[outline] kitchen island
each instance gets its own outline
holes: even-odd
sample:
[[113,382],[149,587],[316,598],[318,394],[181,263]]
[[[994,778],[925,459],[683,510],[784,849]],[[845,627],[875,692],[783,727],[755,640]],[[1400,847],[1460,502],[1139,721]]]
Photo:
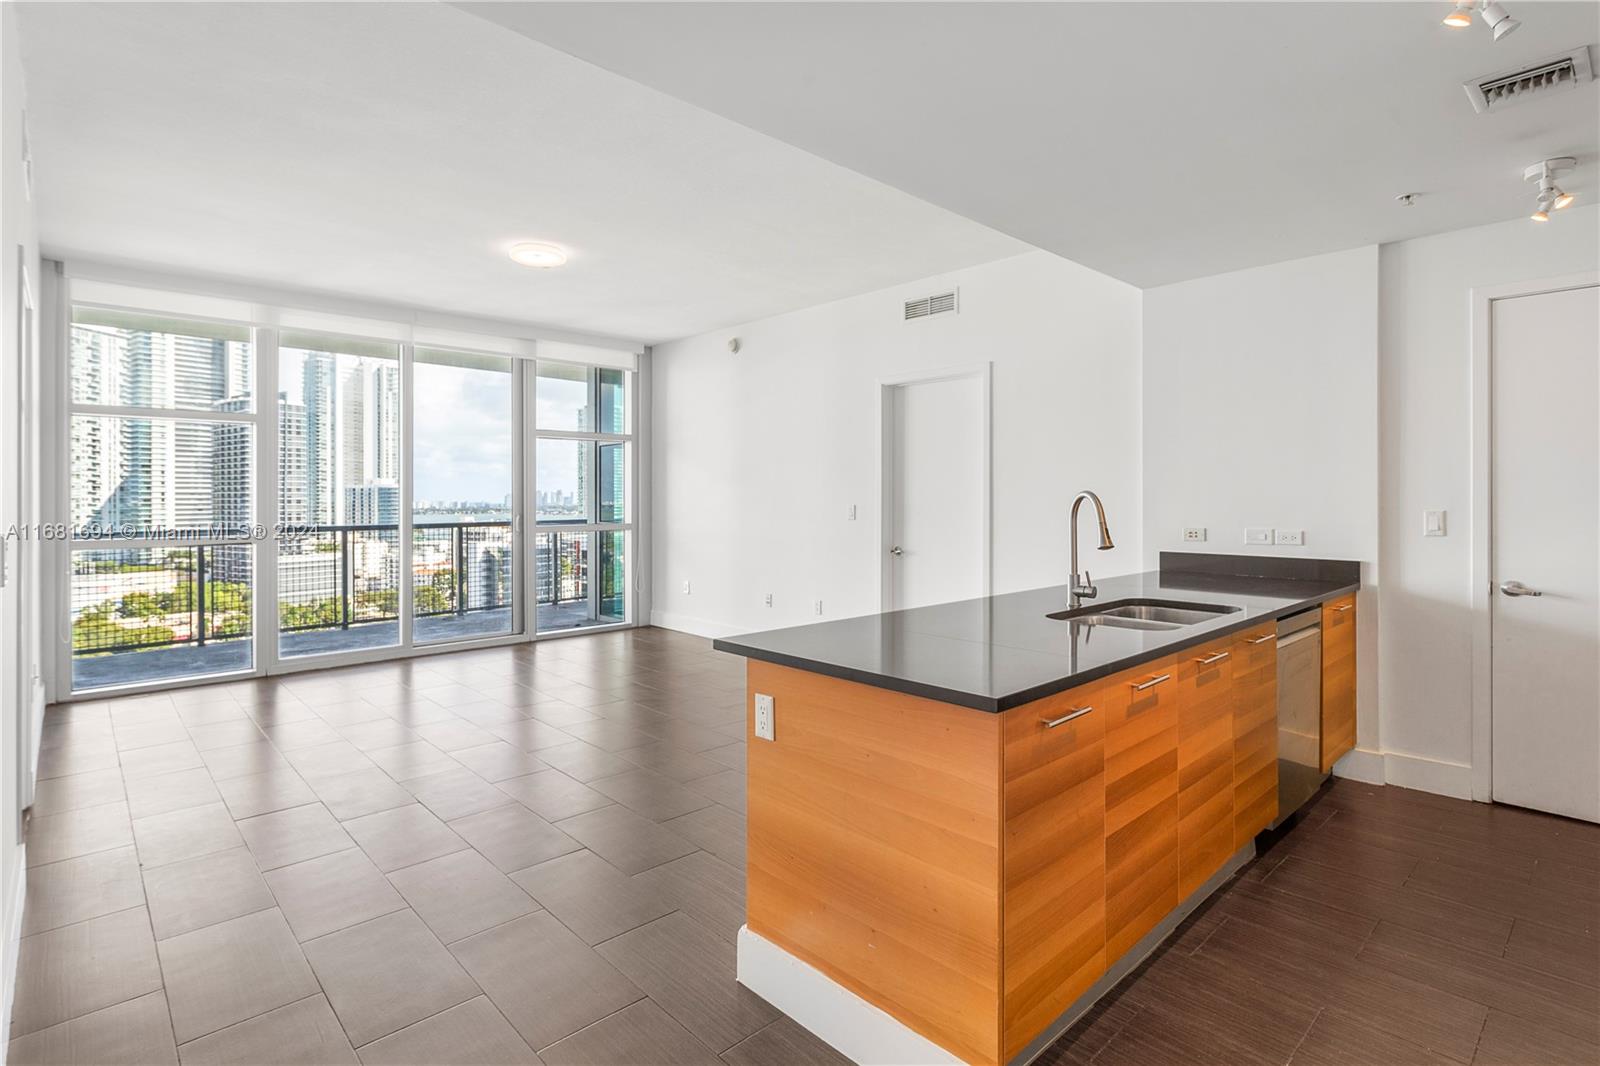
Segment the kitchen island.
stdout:
[[[1159,572],[1106,579],[1094,599],[1072,603],[1064,586],[718,640],[717,648],[749,658],[747,923],[739,943],[739,979],[858,1062],[1025,1061],[1054,1038],[1254,853],[1254,836],[1277,818],[1276,638],[1279,618],[1319,610],[1330,635],[1322,667],[1324,769],[1354,744],[1354,595],[1360,579],[1358,563],[1168,553]],[[770,697],[771,739],[757,736],[757,697]]]

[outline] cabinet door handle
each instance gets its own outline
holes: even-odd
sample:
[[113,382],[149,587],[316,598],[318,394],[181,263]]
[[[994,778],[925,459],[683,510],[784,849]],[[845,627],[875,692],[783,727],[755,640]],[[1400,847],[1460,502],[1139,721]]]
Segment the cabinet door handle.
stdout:
[[1216,664],[1229,658],[1231,654],[1229,651],[1221,651],[1207,657],[1196,658],[1194,661],[1200,665],[1205,666]]
[[1089,713],[1094,709],[1091,705],[1081,708],[1075,709],[1067,714],[1054,719],[1041,719],[1042,724],[1047,728],[1055,728]]
[[1130,683],[1131,687],[1136,691],[1144,691],[1171,679],[1171,673],[1156,676],[1142,683]]
[[1259,645],[1276,639],[1276,633],[1269,633],[1259,637],[1248,640],[1247,643],[1251,645]]
[[1344,604],[1333,607],[1334,611],[1341,613],[1351,610],[1353,606],[1352,604]]

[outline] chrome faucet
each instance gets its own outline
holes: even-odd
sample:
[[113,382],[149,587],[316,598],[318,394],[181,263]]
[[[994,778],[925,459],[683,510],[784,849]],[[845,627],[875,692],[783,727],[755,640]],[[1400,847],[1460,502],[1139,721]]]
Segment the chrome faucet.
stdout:
[[1071,572],[1069,586],[1072,607],[1076,607],[1080,598],[1094,598],[1098,592],[1086,568],[1080,577],[1078,566],[1078,514],[1080,506],[1086,499],[1092,501],[1097,513],[1100,540],[1098,550],[1108,550],[1114,547],[1107,525],[1102,502],[1094,492],[1085,490],[1079,493],[1072,503],[1070,518],[1071,541],[1070,556]]

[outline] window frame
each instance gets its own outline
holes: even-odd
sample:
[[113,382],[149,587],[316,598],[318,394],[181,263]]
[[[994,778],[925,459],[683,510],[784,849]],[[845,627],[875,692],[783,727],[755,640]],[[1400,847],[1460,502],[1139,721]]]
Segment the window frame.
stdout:
[[[44,361],[42,438],[54,454],[42,484],[46,515],[57,534],[42,533],[47,615],[46,701],[61,702],[176,689],[332,667],[561,638],[649,624],[649,558],[647,536],[651,490],[637,478],[648,458],[650,349],[622,338],[565,333],[501,320],[456,316],[330,297],[308,303],[294,293],[252,285],[174,284],[170,276],[129,267],[66,263],[47,279],[41,329],[56,359]],[[274,538],[71,538],[70,529],[72,474],[69,445],[74,414],[251,425],[254,439],[253,525],[271,530],[278,523],[279,336],[305,333],[399,346],[402,375],[402,603],[412,603],[412,372],[417,348],[512,358],[516,376],[516,473],[513,505],[515,620],[512,633],[450,642],[416,643],[405,611],[402,643],[375,650],[278,659],[277,550]],[[73,690],[70,625],[73,551],[242,543],[253,546],[252,669]],[[583,367],[598,390],[601,370],[622,375],[626,432],[544,430],[544,437],[570,437],[623,444],[624,522],[545,526],[546,530],[590,533],[598,565],[600,532],[617,531],[623,540],[625,615],[624,621],[540,632],[536,621],[536,462],[536,372],[541,362]],[[210,411],[203,408],[148,408],[75,402],[70,362],[73,310],[80,307],[139,316],[155,316],[247,332],[253,348],[254,410],[247,412]],[[598,447],[594,448],[594,483],[591,517],[598,517]]]
[[[529,376],[532,394],[528,398],[528,409],[533,412],[527,432],[532,451],[529,509],[533,516],[533,536],[528,539],[530,592],[537,598],[537,538],[547,534],[583,534],[589,538],[590,579],[587,586],[590,616],[600,618],[601,582],[593,578],[601,558],[600,533],[621,533],[623,538],[624,610],[623,621],[547,630],[538,629],[538,603],[532,601],[531,628],[537,637],[550,638],[629,627],[637,624],[636,585],[631,576],[639,548],[636,534],[639,494],[635,478],[637,467],[637,403],[639,374],[637,370],[538,358]],[[601,374],[607,370],[622,374],[624,432],[545,429],[538,425],[537,387],[542,366],[580,366],[587,370],[587,398],[594,426],[600,425]],[[545,440],[590,442],[584,509],[585,521],[538,520],[538,449]],[[623,522],[599,522],[601,445],[618,444],[623,448]]]

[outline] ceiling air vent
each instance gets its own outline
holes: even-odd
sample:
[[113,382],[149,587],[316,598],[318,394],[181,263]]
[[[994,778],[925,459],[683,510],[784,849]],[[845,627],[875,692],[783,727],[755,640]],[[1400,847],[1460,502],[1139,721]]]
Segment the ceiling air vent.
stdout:
[[1520,69],[1470,81],[1463,85],[1476,112],[1497,111],[1536,96],[1542,96],[1554,91],[1570,89],[1591,80],[1592,73],[1588,47]]
[[910,320],[924,318],[957,310],[957,291],[946,292],[915,300],[909,300],[904,303],[904,320]]

